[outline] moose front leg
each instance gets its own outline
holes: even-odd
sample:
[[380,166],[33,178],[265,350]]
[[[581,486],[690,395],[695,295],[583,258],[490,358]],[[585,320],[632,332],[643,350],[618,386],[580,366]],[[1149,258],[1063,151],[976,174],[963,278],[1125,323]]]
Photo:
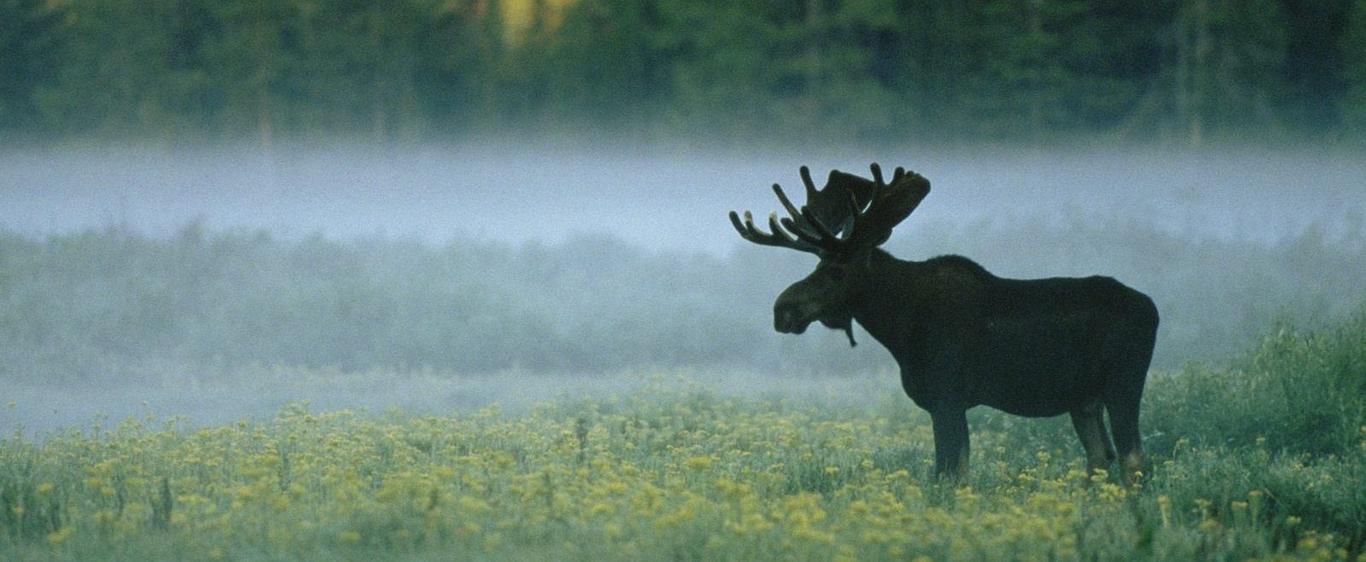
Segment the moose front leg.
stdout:
[[1098,470],[1108,468],[1116,458],[1115,448],[1105,430],[1103,419],[1103,405],[1097,401],[1089,403],[1070,412],[1074,428],[1079,437],[1086,455],[1088,474],[1093,474]]
[[969,433],[965,410],[960,408],[944,408],[931,412],[932,423],[935,442],[935,473],[937,477],[963,478],[967,475],[969,451]]

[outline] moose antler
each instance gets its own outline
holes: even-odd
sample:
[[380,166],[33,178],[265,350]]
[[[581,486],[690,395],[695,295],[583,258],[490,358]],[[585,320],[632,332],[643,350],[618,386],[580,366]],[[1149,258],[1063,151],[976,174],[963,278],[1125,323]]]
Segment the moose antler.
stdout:
[[861,205],[852,189],[847,193],[850,225],[844,238],[840,238],[812,216],[808,209],[802,209],[805,219],[814,229],[791,228],[796,225],[784,220],[783,224],[789,226],[799,241],[831,251],[850,251],[855,249],[877,247],[889,238],[893,228],[911,214],[930,191],[930,182],[922,176],[899,167],[895,170],[890,184],[885,182],[880,166],[875,163],[869,166],[874,178],[874,188],[866,206]]
[[809,170],[806,166],[801,166],[800,172],[806,191],[808,204],[800,208],[796,207],[786,195],[778,183],[772,184],[772,189],[789,216],[780,220],[775,213],[771,213],[769,219],[769,228],[772,234],[763,232],[754,224],[752,214],[745,210],[743,223],[735,211],[728,213],[732,224],[742,237],[757,244],[789,248],[817,254],[833,250],[830,237],[821,235],[830,233],[829,229],[816,217],[811,213],[809,206],[820,194],[811,178]]
[[[752,213],[745,210],[743,224],[737,212],[731,211],[729,217],[734,227],[741,236],[751,242],[762,245],[781,247],[785,247],[809,253],[820,253],[822,249],[819,243],[814,244],[805,240],[795,238],[780,226],[775,212],[769,215],[769,228],[774,233],[770,234],[764,232],[754,225]],[[790,219],[782,219],[786,222]]]
[[793,204],[777,182],[771,187],[789,216],[779,219],[775,213],[768,218],[770,234],[762,231],[754,223],[752,215],[746,210],[743,221],[735,211],[730,212],[731,223],[743,238],[757,244],[791,248],[810,253],[827,254],[844,251],[852,247],[877,246],[889,236],[893,227],[907,216],[929,192],[929,182],[921,176],[898,167],[894,172],[891,184],[886,183],[879,165],[871,164],[873,181],[833,170],[824,190],[817,190],[807,167],[803,166],[799,169],[807,197],[806,204],[799,208]]

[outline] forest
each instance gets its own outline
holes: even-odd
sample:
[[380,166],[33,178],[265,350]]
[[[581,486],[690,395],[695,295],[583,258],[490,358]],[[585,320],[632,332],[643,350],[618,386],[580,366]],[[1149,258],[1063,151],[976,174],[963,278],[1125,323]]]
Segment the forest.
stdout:
[[1349,143],[1366,136],[1366,0],[1162,0],[1147,2],[1056,0],[754,0],[683,2],[656,0],[397,0],[381,3],[343,0],[5,0],[0,12],[0,133],[12,141],[38,142],[135,138],[154,143],[249,141],[268,146],[282,140],[321,137],[396,142],[488,135],[586,135],[608,140],[779,144],[805,137],[843,143],[957,142],[1061,143],[1100,140],[1191,145],[1230,140]]

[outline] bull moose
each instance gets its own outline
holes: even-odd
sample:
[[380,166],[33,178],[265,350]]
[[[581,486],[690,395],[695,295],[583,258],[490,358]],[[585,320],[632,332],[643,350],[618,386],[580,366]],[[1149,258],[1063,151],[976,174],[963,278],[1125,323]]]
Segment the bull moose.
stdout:
[[[931,415],[935,445],[935,475],[961,477],[967,473],[970,437],[965,411],[981,404],[1016,415],[1041,418],[1068,413],[1084,448],[1089,471],[1106,467],[1121,457],[1126,480],[1135,476],[1144,462],[1139,430],[1139,406],[1154,346],[1159,314],[1151,298],[1108,277],[1021,279],[999,278],[966,257],[947,255],[920,261],[901,261],[879,247],[930,192],[930,182],[922,175],[897,168],[889,184],[876,164],[871,165],[872,180],[833,171],[824,189],[817,190],[805,165],[800,169],[808,200],[799,210],[775,183],[773,189],[789,217],[769,216],[769,234],[755,226],[751,213],[730,213],[731,222],[743,238],[757,244],[789,248],[814,254],[820,259],[813,273],[782,291],[774,305],[774,328],[781,333],[802,334],[813,321],[845,331],[853,346],[853,320],[890,351],[899,365],[904,392]],[[1108,412],[1111,433],[1107,436],[1102,412]]]

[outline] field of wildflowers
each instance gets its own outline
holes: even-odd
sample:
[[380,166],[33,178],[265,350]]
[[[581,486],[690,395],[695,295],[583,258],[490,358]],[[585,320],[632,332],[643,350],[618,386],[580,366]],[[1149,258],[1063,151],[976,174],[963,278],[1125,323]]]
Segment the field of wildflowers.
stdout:
[[271,419],[200,428],[149,416],[105,428],[73,429],[32,439],[17,431],[0,439],[0,561],[123,560],[626,560],[777,559],[790,560],[1366,560],[1366,314],[1325,333],[1277,329],[1255,350],[1228,368],[1194,367],[1153,377],[1144,410],[1152,465],[1139,484],[1124,488],[1110,475],[1085,473],[1078,444],[1066,419],[1028,420],[974,410],[972,470],[963,482],[931,480],[932,438],[927,416],[902,396],[849,384],[842,394],[815,400],[775,395],[726,396],[695,382],[657,381],[619,396],[565,397],[513,414],[495,407],[437,415],[311,411],[305,404],[290,404]]
[[[1272,452],[1260,446],[1237,450],[1178,442],[1168,454],[1158,455],[1143,485],[1126,489],[1104,475],[1085,475],[1079,453],[1058,423],[1020,435],[990,429],[976,433],[973,475],[956,485],[927,478],[932,440],[925,416],[896,405],[838,409],[774,399],[723,398],[697,388],[659,386],[622,398],[548,403],[528,415],[505,416],[496,408],[438,417],[312,412],[300,404],[287,407],[273,420],[187,431],[173,421],[130,420],[106,431],[56,435],[40,445],[11,437],[0,445],[0,560],[554,559],[601,560],[671,559],[1151,560],[1235,559],[1360,560],[1360,529],[1333,528],[1335,515],[1314,511],[1353,501],[1358,525],[1366,481],[1366,437],[1347,455],[1316,459]],[[1288,490],[1311,499],[1292,506]]]

